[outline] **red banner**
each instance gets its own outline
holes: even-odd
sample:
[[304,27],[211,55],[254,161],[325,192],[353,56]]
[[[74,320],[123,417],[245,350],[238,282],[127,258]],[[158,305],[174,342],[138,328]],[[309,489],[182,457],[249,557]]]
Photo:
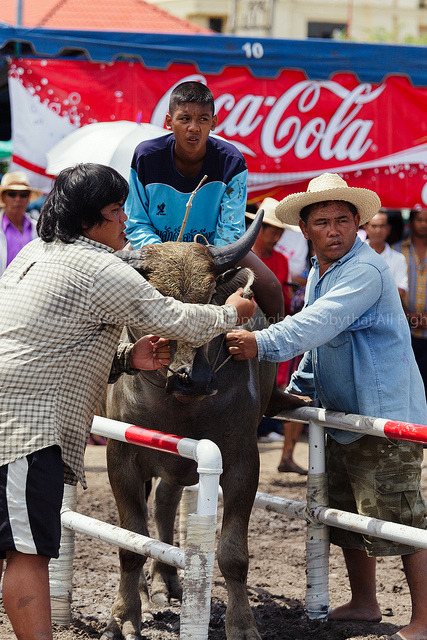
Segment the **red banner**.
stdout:
[[[350,184],[375,190],[386,207],[411,207],[427,203],[427,88],[414,88],[406,77],[388,77],[380,84],[361,83],[350,73],[338,73],[326,81],[307,80],[302,71],[283,69],[275,79],[255,79],[246,68],[225,68],[220,75],[201,74],[191,65],[172,64],[167,70],[146,69],[140,62],[118,62],[111,64],[98,64],[85,61],[20,59],[11,61],[10,69],[11,85],[18,84],[22,103],[22,89],[28,97],[32,107],[57,118],[49,121],[51,130],[57,119],[62,134],[46,133],[46,151],[71,128],[99,121],[127,120],[149,122],[163,127],[170,92],[177,83],[192,79],[207,83],[214,95],[219,124],[216,133],[235,143],[244,153],[249,169],[249,193],[252,200],[259,200],[267,194],[280,199],[289,193],[305,190],[309,179],[325,171],[339,172]],[[30,164],[37,164],[36,158],[40,156],[40,140],[36,156],[31,153],[31,131],[25,138],[25,149],[14,149],[16,155]],[[21,108],[16,100],[12,100],[13,112]]]

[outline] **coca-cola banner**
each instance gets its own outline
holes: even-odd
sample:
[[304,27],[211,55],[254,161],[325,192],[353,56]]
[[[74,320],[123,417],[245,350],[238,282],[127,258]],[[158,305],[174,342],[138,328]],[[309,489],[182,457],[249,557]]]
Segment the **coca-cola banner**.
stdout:
[[280,199],[289,193],[305,190],[309,179],[325,171],[339,172],[351,185],[375,190],[386,207],[410,207],[427,203],[427,88],[413,87],[409,79],[397,75],[385,78],[380,84],[362,83],[351,73],[337,73],[327,80],[308,80],[302,71],[282,69],[275,79],[255,79],[245,67],[228,67],[217,75],[201,74],[193,65],[173,64],[166,70],[148,69],[138,62],[93,63],[85,61],[25,59],[13,59],[10,63],[10,83],[15,164],[33,172],[33,176],[45,185],[46,152],[60,139],[77,127],[94,122],[121,120],[149,122],[163,127],[170,93],[175,85],[185,80],[196,80],[208,84],[214,95],[219,124],[216,133],[236,144],[245,156],[249,171],[249,193],[251,201],[258,201],[267,195]]

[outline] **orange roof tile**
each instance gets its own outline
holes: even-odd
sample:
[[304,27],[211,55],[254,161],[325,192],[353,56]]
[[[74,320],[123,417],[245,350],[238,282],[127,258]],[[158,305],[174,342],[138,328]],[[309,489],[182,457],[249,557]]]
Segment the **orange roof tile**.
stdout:
[[[82,2],[82,0],[23,0],[23,26],[64,29],[85,30],[100,30],[171,33],[212,33],[211,31],[184,19],[175,16],[144,0],[98,0],[90,2]],[[13,25],[16,21],[16,0],[0,0],[0,20]]]

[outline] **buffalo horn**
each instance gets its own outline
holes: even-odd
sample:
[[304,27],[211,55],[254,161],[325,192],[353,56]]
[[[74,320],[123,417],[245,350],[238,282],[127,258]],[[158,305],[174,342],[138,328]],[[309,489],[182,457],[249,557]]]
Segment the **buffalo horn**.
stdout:
[[216,247],[212,245],[208,246],[209,251],[216,265],[216,270],[218,274],[223,273],[229,269],[235,267],[248,254],[254,243],[258,235],[263,220],[264,210],[260,209],[251,225],[240,239],[231,244],[220,247]]

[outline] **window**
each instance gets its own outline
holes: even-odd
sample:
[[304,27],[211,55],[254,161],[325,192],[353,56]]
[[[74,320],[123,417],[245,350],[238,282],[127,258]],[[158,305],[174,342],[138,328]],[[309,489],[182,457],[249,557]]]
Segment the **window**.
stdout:
[[315,22],[308,22],[308,37],[319,38],[334,38],[341,32],[345,33],[346,29],[346,25],[343,23],[337,23]]
[[208,25],[210,29],[216,32],[221,33],[223,32],[223,18],[219,17],[210,17],[209,20],[209,25]]

